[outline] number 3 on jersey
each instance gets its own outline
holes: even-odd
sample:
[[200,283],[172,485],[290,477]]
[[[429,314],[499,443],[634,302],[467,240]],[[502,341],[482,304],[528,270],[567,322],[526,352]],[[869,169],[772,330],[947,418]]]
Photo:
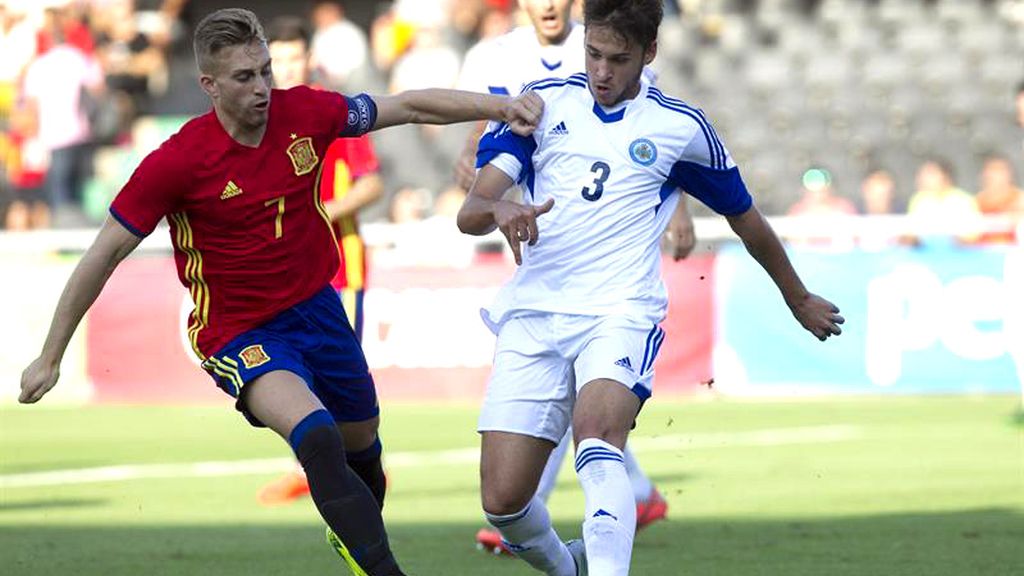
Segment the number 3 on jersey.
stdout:
[[610,175],[610,169],[609,165],[601,161],[597,161],[591,166],[591,171],[594,175],[593,190],[588,186],[583,187],[581,193],[583,198],[589,201],[597,201],[602,195],[604,191],[604,184]]

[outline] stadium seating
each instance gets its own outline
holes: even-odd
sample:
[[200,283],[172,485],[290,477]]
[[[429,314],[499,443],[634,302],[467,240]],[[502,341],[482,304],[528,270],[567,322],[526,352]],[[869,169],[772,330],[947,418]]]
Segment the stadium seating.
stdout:
[[[902,200],[912,192],[914,172],[923,159],[934,154],[948,158],[957,169],[959,186],[975,189],[981,154],[998,150],[1011,157],[1023,175],[1020,154],[1021,132],[1012,119],[1015,88],[1024,78],[1024,3],[1013,0],[770,0],[759,2],[707,0],[701,3],[702,36],[690,69],[670,68],[660,73],[664,88],[705,109],[745,173],[763,208],[777,214],[798,198],[802,162],[820,163],[832,169],[838,193],[854,199],[866,169],[880,165],[895,173]],[[663,52],[658,57],[681,61],[681,55]],[[672,41],[665,49],[683,44]]]

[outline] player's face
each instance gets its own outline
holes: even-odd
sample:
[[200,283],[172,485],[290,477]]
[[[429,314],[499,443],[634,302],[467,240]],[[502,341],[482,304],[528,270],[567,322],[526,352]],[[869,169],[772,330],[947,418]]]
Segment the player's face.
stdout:
[[308,53],[305,41],[301,40],[289,41],[274,41],[269,44],[269,53],[272,60],[272,67],[274,86],[281,89],[287,89],[307,83],[308,59]]
[[629,42],[626,38],[607,26],[589,26],[585,33],[586,69],[589,80],[590,89],[596,101],[603,106],[612,106],[626,99],[635,97],[639,91],[640,77],[644,66],[653,61],[656,51],[656,42],[646,49],[638,44]]
[[990,159],[983,165],[983,169],[981,173],[981,184],[983,189],[1004,190],[1013,187],[1013,177],[1011,165],[1007,161],[1000,159]]
[[265,42],[256,41],[249,44],[223,48],[214,57],[211,72],[201,76],[200,80],[204,89],[210,96],[219,114],[225,115],[243,126],[250,128],[261,128],[267,121],[271,92],[271,59]]
[[569,20],[573,0],[519,0],[519,5],[528,15],[542,45],[557,44],[564,40],[569,31]]

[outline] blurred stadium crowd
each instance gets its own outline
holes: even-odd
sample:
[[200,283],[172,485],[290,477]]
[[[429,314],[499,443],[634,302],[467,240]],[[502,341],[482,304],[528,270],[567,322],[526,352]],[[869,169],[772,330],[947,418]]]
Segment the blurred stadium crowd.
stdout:
[[[966,214],[1003,214],[1019,223],[1024,213],[1024,194],[1019,185],[1024,163],[1024,0],[668,0],[654,67],[663,90],[704,108],[736,159],[763,212],[778,215],[876,214],[916,213],[939,219],[960,219]],[[191,47],[191,29],[205,13],[233,3],[201,0],[0,0],[0,229],[91,227],[103,219],[110,200],[143,156],[192,116],[210,109],[198,85]],[[464,53],[477,42],[526,24],[513,0],[395,0],[291,2],[264,0],[244,3],[268,24],[275,16],[303,16],[313,34],[311,64],[317,83],[349,93],[457,86]],[[409,127],[389,129],[373,135],[386,188],[385,199],[361,216],[368,221],[417,221],[447,209],[453,166],[465,140],[468,127]],[[1014,242],[1013,227],[984,239]]]

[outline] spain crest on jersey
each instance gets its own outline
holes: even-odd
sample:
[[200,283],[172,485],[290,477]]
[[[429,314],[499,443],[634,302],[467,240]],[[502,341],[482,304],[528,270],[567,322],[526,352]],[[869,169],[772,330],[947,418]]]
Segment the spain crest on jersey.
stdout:
[[262,365],[270,361],[271,359],[260,344],[255,344],[242,349],[239,353],[240,358],[247,369],[251,369]]
[[300,176],[311,172],[316,166],[319,160],[310,137],[304,137],[294,141],[287,149],[286,151],[293,165],[294,171],[296,176]]

